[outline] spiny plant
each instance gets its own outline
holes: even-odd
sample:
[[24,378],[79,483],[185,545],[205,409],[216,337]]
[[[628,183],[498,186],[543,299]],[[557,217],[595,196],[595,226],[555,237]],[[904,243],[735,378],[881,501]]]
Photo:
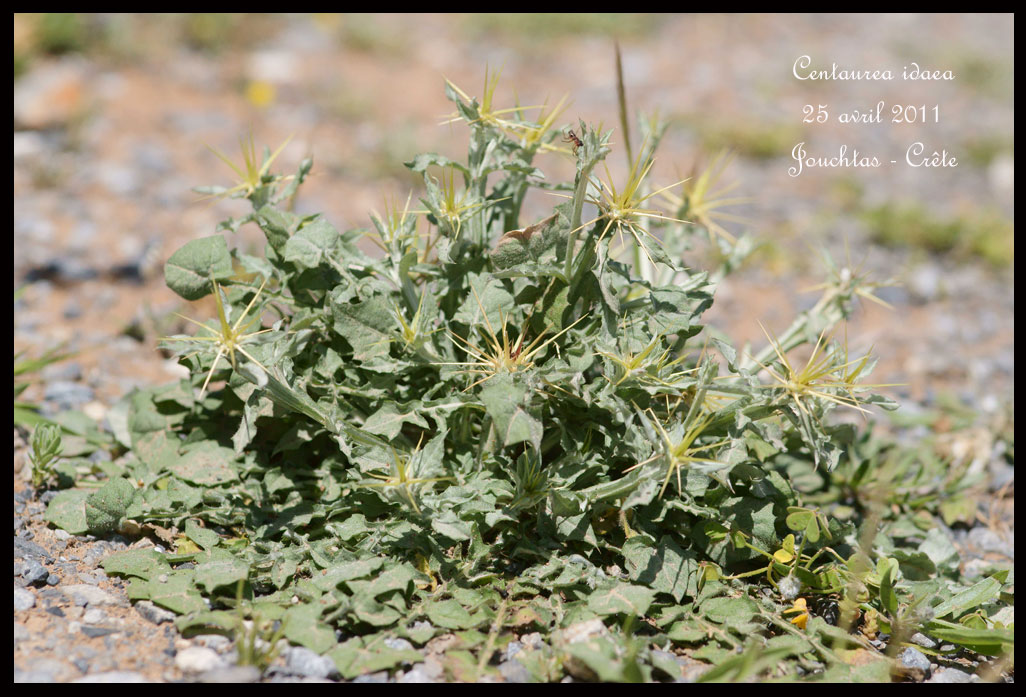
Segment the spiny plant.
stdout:
[[[135,391],[116,409],[117,437],[125,447],[118,495],[103,496],[105,516],[183,529],[194,546],[174,556],[133,549],[106,560],[107,571],[134,577],[132,594],[180,612],[179,628],[236,627],[230,589],[245,580],[264,616],[277,618],[284,638],[331,657],[344,678],[423,660],[413,646],[452,631],[462,644],[444,658],[448,678],[475,680],[495,671],[496,647],[532,630],[546,636],[517,659],[539,680],[559,679],[564,673],[604,680],[647,680],[681,671],[662,649],[700,646],[696,657],[718,665],[711,677],[821,673],[849,678],[856,670],[837,652],[872,644],[814,618],[796,622],[785,613],[830,592],[888,622],[911,626],[913,595],[941,594],[958,583],[950,576],[931,587],[900,585],[898,572],[939,575],[933,561],[891,549],[883,574],[861,561],[855,523],[807,507],[787,468],[827,477],[855,445],[855,429],[829,418],[836,407],[894,406],[887,398],[860,392],[871,362],[848,360],[846,348],[824,343],[862,287],[852,274],[835,275],[818,303],[758,352],[742,353],[700,324],[720,279],[751,249],[749,236],[723,235],[707,193],[715,170],[672,215],[649,211],[647,201],[665,189],[647,181],[665,126],[643,121],[644,141],[623,184],[596,181],[591,172],[611,153],[611,133],[580,122],[559,126],[551,109],[497,108],[495,79],[486,78],[482,103],[447,81],[446,92],[470,138],[465,161],[429,152],[406,164],[423,181],[422,210],[394,204],[366,230],[337,231],[325,218],[284,209],[313,166],[307,159],[291,178],[270,173],[270,151],[259,168],[248,155],[246,182],[225,191],[253,202],[252,214],[219,225],[219,231],[255,223],[268,240],[262,257],[230,249],[223,235],[190,241],[166,265],[167,284],[187,301],[214,294],[219,314],[205,336],[166,338],[191,376],[174,385]],[[1008,632],[986,621],[977,635],[939,623],[936,628],[983,651],[1002,652],[1012,643]],[[730,247],[721,268],[702,270],[688,264],[693,239],[711,236]],[[1005,579],[996,577],[967,602],[944,607],[953,620],[1001,595]],[[540,168],[551,157],[575,158],[575,181],[551,185]],[[534,189],[564,191],[569,200],[526,217],[526,197]],[[814,348],[808,367],[796,371],[785,356],[803,343]],[[375,237],[382,254],[369,257],[355,244],[363,236]],[[600,204],[597,218],[581,223],[587,201]],[[82,520],[53,514],[63,525],[83,531]],[[571,125],[579,145],[558,147]],[[610,246],[616,230],[624,232],[621,249]]]

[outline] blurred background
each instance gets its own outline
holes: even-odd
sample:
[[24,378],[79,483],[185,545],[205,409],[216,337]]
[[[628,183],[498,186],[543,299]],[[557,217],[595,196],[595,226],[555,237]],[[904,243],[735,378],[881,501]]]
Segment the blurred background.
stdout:
[[[183,330],[174,312],[198,315],[163,285],[163,263],[183,242],[214,234],[217,221],[246,213],[246,201],[204,200],[191,187],[234,184],[238,177],[207,146],[240,163],[240,137],[274,150],[291,136],[273,169],[290,174],[304,157],[313,156],[315,169],[295,201],[299,213],[323,212],[338,229],[369,227],[369,212],[418,192],[419,182],[402,164],[421,151],[465,158],[467,126],[445,123],[454,110],[444,95],[445,78],[479,99],[488,73],[499,77],[494,99],[498,108],[569,102],[558,123],[572,127],[579,119],[619,130],[614,41],[619,42],[631,119],[657,114],[672,122],[650,179],[656,187],[679,181],[726,149],[736,154],[720,181],[747,201],[730,209],[748,222],[724,224],[734,233],[748,229],[761,244],[743,268],[725,280],[706,319],[740,343],[763,343],[758,321],[778,333],[815,300],[826,271],[823,253],[874,278],[898,282],[877,292],[893,309],[865,303],[847,327],[854,354],[871,348],[882,358],[871,382],[904,383],[888,391],[911,410],[944,402],[993,413],[1010,400],[1014,375],[1014,18],[1010,15],[727,16],[723,15],[254,15],[220,14],[129,15],[15,14],[14,19],[14,353],[36,358],[56,349],[76,355],[43,368],[25,395],[50,410],[74,407],[98,417],[132,386],[170,381],[178,369],[155,349],[157,337]],[[792,148],[801,141],[816,156],[836,156],[841,145],[900,164],[871,169],[820,169],[789,177]],[[798,81],[791,66],[803,54],[818,68],[893,69],[893,81]],[[901,164],[910,143],[958,157],[956,168],[912,169]],[[573,157],[552,153],[535,162],[553,182],[573,178]],[[927,107],[928,123],[891,124],[888,109],[895,104]],[[837,113],[872,110],[885,101],[884,124],[839,124]],[[954,72],[953,81],[904,81],[899,73],[914,61],[923,69]],[[262,234],[252,225],[228,241],[250,251],[262,249]],[[829,123],[803,123],[804,105],[828,105]],[[627,168],[624,149],[615,147],[608,160],[615,182]],[[540,216],[553,202],[540,194],[533,203]]]

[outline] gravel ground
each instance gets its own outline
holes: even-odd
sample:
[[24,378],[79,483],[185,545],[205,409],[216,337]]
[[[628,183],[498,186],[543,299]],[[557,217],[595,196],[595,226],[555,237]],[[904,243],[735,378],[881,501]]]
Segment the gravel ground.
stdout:
[[[217,221],[246,210],[238,201],[198,201],[190,186],[230,182],[231,173],[203,144],[208,144],[238,160],[236,138],[251,129],[258,144],[276,145],[295,134],[278,161],[286,172],[312,152],[315,172],[296,203],[300,212],[323,212],[339,229],[368,225],[367,213],[390,196],[404,198],[412,182],[399,164],[422,150],[458,155],[463,129],[438,125],[452,109],[443,97],[443,75],[478,96],[485,65],[503,69],[497,99],[533,104],[568,93],[574,101],[564,119],[617,124],[611,41],[578,18],[579,31],[560,33],[556,21],[505,32],[475,18],[438,16],[341,19],[288,16],[215,54],[157,40],[135,47],[131,60],[71,54],[35,60],[14,86],[14,272],[15,280],[14,349],[35,356],[61,345],[76,355],[46,368],[23,397],[42,404],[45,414],[74,407],[101,421],[112,404],[134,387],[173,380],[180,369],[155,350],[156,337],[182,330],[173,315],[185,305],[163,285],[162,262],[185,241],[212,234]],[[1013,19],[1009,16],[669,17],[652,20],[622,38],[625,79],[632,106],[676,118],[654,172],[659,182],[689,170],[710,123],[738,123],[767,139],[770,126],[825,153],[843,143],[899,155],[915,139],[961,152],[972,139],[1013,137],[1014,104],[1000,79],[1013,68]],[[707,318],[739,341],[761,341],[757,319],[778,332],[816,295],[799,291],[822,280],[812,248],[824,247],[879,279],[897,278],[902,284],[879,292],[894,311],[867,303],[849,325],[854,348],[872,346],[881,360],[874,379],[903,386],[891,390],[911,413],[951,394],[986,417],[1010,402],[1014,377],[1014,271],[949,256],[885,249],[869,243],[866,228],[838,202],[839,186],[854,183],[865,206],[895,199],[917,201],[939,216],[991,211],[1013,219],[1014,159],[1000,152],[986,166],[788,177],[790,145],[769,159],[742,151],[732,168],[752,230],[773,252],[725,281]],[[127,602],[123,581],[106,576],[97,564],[109,552],[154,541],[67,535],[42,523],[46,497],[35,499],[28,484],[25,433],[14,430],[14,678],[16,682],[254,681],[260,677],[234,666],[231,643],[221,637],[180,637],[168,612]],[[1014,555],[1014,471],[995,468],[991,525],[949,532],[965,553],[965,561]],[[802,125],[801,105],[813,101],[852,110],[878,102],[942,105],[940,124],[898,126]],[[811,87],[791,77],[792,62],[805,52],[819,64],[866,68],[920,65],[959,71],[952,82],[820,82]],[[265,681],[321,681],[338,677],[302,648],[286,651]],[[901,659],[934,682],[959,682],[968,676],[953,666],[931,666],[923,654],[911,648]],[[439,681],[429,661],[404,674],[363,676],[360,681]],[[573,163],[556,158],[543,164],[551,178],[570,178]],[[257,108],[246,85],[272,90],[271,104]],[[242,230],[235,242],[245,249],[259,244],[259,231]],[[969,70],[988,65],[989,82]],[[507,680],[523,678],[510,661]],[[613,152],[613,173],[623,168],[619,153]]]

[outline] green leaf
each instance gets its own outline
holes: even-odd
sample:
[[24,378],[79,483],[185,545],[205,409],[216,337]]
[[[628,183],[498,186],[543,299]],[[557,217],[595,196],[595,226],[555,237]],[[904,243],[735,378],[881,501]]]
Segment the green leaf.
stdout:
[[289,607],[286,612],[282,627],[285,636],[289,641],[302,645],[319,654],[323,654],[336,645],[334,633],[329,627],[320,620],[320,608],[315,604],[302,604]]
[[943,642],[949,642],[958,644],[983,655],[995,656],[1010,652],[1014,646],[1014,631],[1010,629],[973,629],[960,624],[941,620],[932,620],[925,625],[924,629],[928,635]]
[[184,532],[187,537],[201,547],[208,550],[214,547],[220,542],[220,538],[217,533],[212,530],[201,527],[193,518],[186,521]]
[[624,583],[614,582],[613,584],[598,588],[589,595],[587,605],[590,610],[602,616],[621,614],[644,616],[655,597],[656,591],[646,587]]
[[222,447],[211,441],[203,441],[190,447],[169,468],[172,473],[184,480],[198,485],[215,485],[236,480],[237,476],[235,469],[236,454],[233,449]]
[[44,516],[44,520],[57,526],[74,535],[84,534],[89,530],[85,510],[85,503],[90,494],[88,491],[76,490],[60,491],[48,505]]
[[265,205],[255,212],[256,220],[273,250],[280,254],[283,250],[286,243],[295,232],[303,221],[301,217],[289,212],[280,210],[270,205]]
[[113,479],[88,497],[85,502],[85,514],[88,528],[91,532],[102,535],[113,531],[117,528],[125,514],[135,494],[135,489],[127,479]]
[[398,326],[391,305],[381,296],[374,296],[360,302],[354,303],[333,300],[332,305],[333,327],[335,332],[345,339],[353,347],[353,359],[365,362],[388,355],[391,341],[398,336]]
[[104,559],[101,564],[108,574],[116,574],[124,576],[135,576],[146,580],[150,580],[157,575],[170,572],[170,567],[164,555],[153,549],[131,549],[112,554]]
[[332,566],[320,572],[314,577],[313,581],[316,587],[322,590],[327,591],[336,587],[341,583],[348,581],[367,577],[382,567],[385,559],[374,557],[364,559],[346,562]]
[[735,627],[746,627],[759,611],[758,605],[750,598],[745,596],[735,598],[725,597],[713,597],[701,603],[701,610],[707,619],[717,623]]
[[194,585],[194,572],[190,570],[176,570],[169,573],[160,574],[150,579],[148,583],[150,599],[156,604],[180,614],[203,611],[208,608]]
[[482,619],[473,617],[467,610],[454,599],[447,599],[430,603],[426,608],[427,617],[434,625],[450,629],[467,629],[475,627],[481,623]]
[[341,237],[332,225],[322,218],[305,225],[285,243],[281,253],[286,261],[292,262],[301,268],[316,268],[326,260],[334,260],[338,255],[338,248]]
[[402,663],[415,663],[423,661],[423,656],[415,650],[403,649],[398,650],[387,647],[382,640],[377,638],[367,641],[361,637],[355,637],[337,646],[326,654],[333,660],[340,674],[348,680],[363,674],[390,669]]
[[996,577],[991,576],[978,582],[971,587],[956,594],[934,608],[934,619],[942,619],[950,614],[956,619],[969,610],[989,602],[999,597],[1002,584]]
[[898,602],[897,595],[895,591],[896,575],[898,564],[894,559],[882,560],[881,566],[883,567],[880,579],[880,598],[882,606],[892,617],[896,615]]
[[400,406],[394,402],[386,402],[383,406],[371,415],[363,425],[363,430],[369,433],[383,436],[390,441],[398,435],[404,424],[411,423],[426,429],[430,427],[428,423],[417,411],[421,406],[421,402],[414,402]]
[[212,292],[212,281],[224,281],[233,275],[232,262],[224,236],[218,235],[188,242],[168,258],[165,267],[165,277],[168,287],[186,300],[195,301]]
[[394,625],[401,619],[402,615],[399,611],[392,607],[381,603],[370,597],[365,596],[358,599],[353,603],[352,612],[359,620],[376,627],[385,627]]
[[530,394],[528,389],[514,380],[512,376],[503,374],[485,383],[480,392],[480,399],[493,421],[500,443],[505,446],[526,442],[532,444],[536,450],[540,448],[543,432],[541,423],[532,413],[528,406]]
[[195,580],[197,584],[205,588],[208,592],[223,586],[234,586],[238,581],[247,579],[249,575],[249,566],[242,560],[227,550],[219,549],[212,549],[196,557]]
[[667,593],[679,603],[685,595],[694,596],[697,592],[699,565],[694,553],[682,549],[668,536],[664,536],[656,546],[652,546],[651,541],[637,534],[624,544],[623,550],[626,568],[632,581],[646,585],[657,591]]

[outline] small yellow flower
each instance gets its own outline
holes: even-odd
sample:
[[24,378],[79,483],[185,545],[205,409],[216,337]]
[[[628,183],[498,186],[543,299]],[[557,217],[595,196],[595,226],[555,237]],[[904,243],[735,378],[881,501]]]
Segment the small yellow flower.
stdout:
[[787,610],[783,611],[784,615],[797,613],[797,616],[789,621],[803,630],[805,629],[810,615],[809,612],[806,599],[799,597],[794,602],[793,607]]
[[246,99],[253,105],[258,108],[265,108],[275,101],[276,91],[274,85],[266,81],[260,80],[248,82],[245,89]]

